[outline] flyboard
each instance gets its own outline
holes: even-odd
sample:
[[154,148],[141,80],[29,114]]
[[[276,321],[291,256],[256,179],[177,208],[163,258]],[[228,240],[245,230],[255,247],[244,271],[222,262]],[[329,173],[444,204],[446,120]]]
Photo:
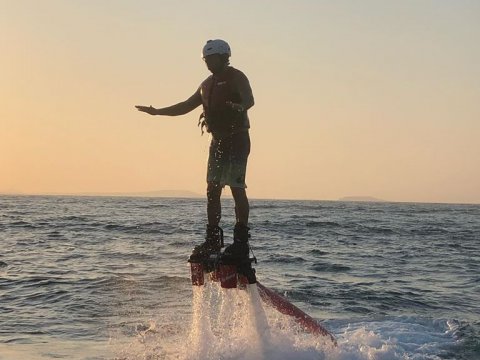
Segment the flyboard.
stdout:
[[211,281],[219,282],[222,288],[230,289],[233,288],[246,289],[247,284],[256,284],[260,295],[263,301],[269,305],[273,306],[276,310],[285,315],[291,316],[305,331],[317,336],[328,337],[336,347],[337,343],[335,337],[314,319],[310,316],[291,303],[284,297],[269,289],[257,281],[256,276],[256,272],[252,265],[257,263],[257,259],[253,257],[241,263],[237,263],[230,261],[219,252],[210,256],[206,259],[195,261],[189,260],[191,268],[191,278],[193,286],[201,286],[205,284],[205,276],[208,276]]

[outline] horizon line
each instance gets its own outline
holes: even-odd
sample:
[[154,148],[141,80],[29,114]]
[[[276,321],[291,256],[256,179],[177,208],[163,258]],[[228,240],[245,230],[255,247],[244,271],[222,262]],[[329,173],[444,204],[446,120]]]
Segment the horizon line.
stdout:
[[[19,192],[4,192],[0,191],[0,196],[40,196],[63,197],[120,197],[143,198],[174,198],[197,199],[205,198],[206,195],[199,194],[193,191],[183,190],[162,190],[160,191],[126,192],[114,192],[110,193],[104,192],[58,193],[42,192],[37,193]],[[251,197],[251,200],[291,201],[307,201],[330,202],[350,202],[373,203],[391,203],[412,204],[467,205],[480,205],[480,202],[465,202],[417,201],[407,200],[403,201],[397,200],[388,200],[380,199],[369,196],[346,196],[336,199],[323,199],[301,198],[273,198]],[[175,195],[168,195],[173,192],[186,193],[191,194],[187,196],[179,194]],[[226,194],[221,197],[232,199],[231,194]],[[163,192],[167,193],[162,195],[153,195],[153,193],[161,193]],[[362,200],[361,198],[372,198]],[[357,199],[348,199],[350,198],[359,198]]]

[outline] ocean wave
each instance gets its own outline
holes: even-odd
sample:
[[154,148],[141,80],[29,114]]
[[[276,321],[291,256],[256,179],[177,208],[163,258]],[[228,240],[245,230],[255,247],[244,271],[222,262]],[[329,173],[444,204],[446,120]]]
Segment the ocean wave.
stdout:
[[24,221],[13,221],[6,225],[13,228],[17,228],[32,229],[38,228],[39,227],[30,222]]
[[318,249],[312,249],[308,251],[308,253],[313,255],[320,256],[324,256],[329,254],[329,252]]
[[450,231],[444,227],[432,225],[429,225],[425,226],[419,226],[406,230],[410,233],[416,235],[424,236],[437,235],[443,235],[450,234]]
[[356,233],[361,232],[359,233],[372,235],[376,234],[383,235],[392,235],[397,233],[398,229],[394,229],[390,227],[384,226],[377,226],[372,224],[374,223],[369,223],[372,225],[367,225],[364,223],[348,223],[343,226],[347,229]]
[[282,255],[275,254],[277,255],[271,255],[265,259],[262,259],[262,262],[273,263],[299,263],[307,261],[303,257],[299,256],[284,254],[280,254]]
[[309,268],[312,270],[318,272],[347,272],[351,270],[352,269],[348,266],[342,265],[341,264],[322,262],[318,262],[320,263],[316,263]]
[[333,228],[342,227],[344,226],[336,222],[330,221],[310,221],[305,224],[306,227],[320,227]]

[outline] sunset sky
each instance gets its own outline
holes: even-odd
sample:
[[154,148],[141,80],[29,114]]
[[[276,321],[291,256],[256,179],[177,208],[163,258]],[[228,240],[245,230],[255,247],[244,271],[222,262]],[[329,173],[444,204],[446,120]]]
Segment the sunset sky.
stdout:
[[351,1],[292,0],[288,1],[244,0],[240,1],[92,0],[0,0],[0,193],[43,193],[134,192],[175,189],[204,193],[207,154],[209,138],[196,127],[201,108],[181,117],[153,117],[136,111],[134,105],[168,106],[187,99],[209,74],[201,58],[201,49],[207,39],[222,38],[232,46],[231,64],[249,77],[257,104],[250,110],[252,149],[247,176],[248,194],[253,198],[334,200],[346,196],[369,196],[394,201],[480,203],[480,1],[453,0]]

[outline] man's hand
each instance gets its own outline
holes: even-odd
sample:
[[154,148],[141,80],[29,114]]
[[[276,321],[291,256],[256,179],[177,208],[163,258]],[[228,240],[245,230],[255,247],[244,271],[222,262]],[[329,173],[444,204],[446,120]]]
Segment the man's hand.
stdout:
[[157,109],[156,109],[151,106],[144,106],[136,105],[137,110],[143,112],[147,113],[151,115],[157,115]]

